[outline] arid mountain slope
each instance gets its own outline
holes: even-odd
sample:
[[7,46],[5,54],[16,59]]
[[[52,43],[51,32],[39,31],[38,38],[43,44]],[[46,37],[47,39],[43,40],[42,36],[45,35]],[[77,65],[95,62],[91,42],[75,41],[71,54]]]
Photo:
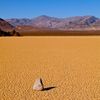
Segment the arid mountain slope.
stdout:
[[7,31],[13,30],[14,29],[13,25],[10,24],[6,21],[0,18],[0,29]]
[[31,19],[24,19],[26,18],[20,19],[7,19],[7,21],[11,24],[15,26],[27,26],[27,25],[32,27],[43,28],[55,29],[60,30],[82,30],[86,29],[91,30],[99,28],[99,27],[96,26],[100,26],[100,19],[93,16],[80,16],[65,18],[59,18],[51,17],[44,15]]

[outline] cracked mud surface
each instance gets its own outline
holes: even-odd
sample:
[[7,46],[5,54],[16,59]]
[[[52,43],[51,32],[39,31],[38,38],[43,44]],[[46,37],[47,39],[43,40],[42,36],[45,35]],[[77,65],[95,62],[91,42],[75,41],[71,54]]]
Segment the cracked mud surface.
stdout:
[[[100,100],[100,37],[93,36],[91,37],[87,36],[81,37],[77,36],[79,37],[22,37],[18,38],[16,37],[4,38],[0,38],[0,100]],[[32,90],[32,87],[36,78],[39,78],[37,77],[41,77],[43,80],[45,88],[53,87],[55,87],[48,90],[42,91],[36,91]]]

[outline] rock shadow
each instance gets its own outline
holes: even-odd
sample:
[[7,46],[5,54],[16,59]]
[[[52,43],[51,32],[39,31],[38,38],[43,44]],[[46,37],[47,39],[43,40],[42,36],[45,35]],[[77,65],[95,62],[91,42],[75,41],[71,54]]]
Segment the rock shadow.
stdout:
[[48,91],[57,87],[47,87],[42,90],[44,91]]

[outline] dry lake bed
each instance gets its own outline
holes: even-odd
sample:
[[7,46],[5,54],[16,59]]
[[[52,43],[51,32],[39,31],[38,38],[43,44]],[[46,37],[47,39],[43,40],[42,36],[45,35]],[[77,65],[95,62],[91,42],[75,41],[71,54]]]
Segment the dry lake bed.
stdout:
[[[64,36],[50,36],[52,37],[46,36],[42,36],[38,37],[33,36],[29,37],[1,37],[0,40],[0,100],[100,100],[100,36]],[[44,85],[46,89],[43,91],[34,91],[32,87],[36,78],[42,78],[43,80]]]

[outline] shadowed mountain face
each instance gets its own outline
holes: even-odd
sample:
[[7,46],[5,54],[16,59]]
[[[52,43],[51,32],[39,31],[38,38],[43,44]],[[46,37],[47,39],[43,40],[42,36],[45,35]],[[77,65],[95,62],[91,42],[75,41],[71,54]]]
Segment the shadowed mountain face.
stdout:
[[22,19],[7,19],[7,20],[11,25],[18,26],[28,26],[40,28],[47,28],[51,29],[64,30],[85,30],[83,29],[90,30],[99,29],[100,27],[100,19],[93,16],[80,16],[65,18],[59,18],[51,17],[44,15],[31,19],[24,19],[26,18]]
[[14,29],[13,25],[10,24],[6,21],[0,18],[0,29],[7,31],[10,31]]
[[6,21],[0,18],[0,36],[20,36],[20,34],[14,30],[16,28],[10,24]]

